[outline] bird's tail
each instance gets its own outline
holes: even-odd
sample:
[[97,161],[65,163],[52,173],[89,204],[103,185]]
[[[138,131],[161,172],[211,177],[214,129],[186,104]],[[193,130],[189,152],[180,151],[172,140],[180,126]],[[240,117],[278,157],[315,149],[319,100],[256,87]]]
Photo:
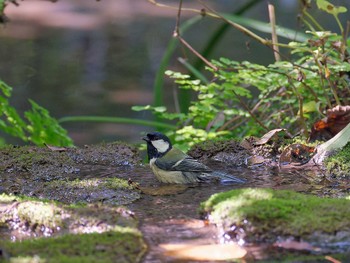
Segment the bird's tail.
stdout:
[[232,175],[222,172],[215,171],[211,174],[214,176],[220,178],[220,181],[223,183],[244,183],[247,181],[244,179],[238,178]]

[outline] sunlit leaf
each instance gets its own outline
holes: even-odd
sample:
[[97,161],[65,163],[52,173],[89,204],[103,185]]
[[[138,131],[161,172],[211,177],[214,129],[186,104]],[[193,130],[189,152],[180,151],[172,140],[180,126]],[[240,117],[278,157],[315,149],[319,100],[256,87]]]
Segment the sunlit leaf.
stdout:
[[319,9],[320,9],[327,12],[328,13],[336,16],[337,15],[340,13],[344,13],[347,12],[347,8],[342,6],[335,6],[331,3],[325,0],[317,0],[316,2]]

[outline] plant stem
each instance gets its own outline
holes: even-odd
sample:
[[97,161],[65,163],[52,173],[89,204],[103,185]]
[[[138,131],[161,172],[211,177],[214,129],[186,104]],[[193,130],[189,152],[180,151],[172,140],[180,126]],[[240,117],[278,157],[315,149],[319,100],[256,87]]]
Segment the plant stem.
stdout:
[[[196,0],[199,2],[207,9],[210,10],[211,13],[213,17],[216,17],[221,19],[235,28],[245,34],[259,42],[264,45],[270,46],[271,42],[257,35],[251,31],[244,27],[238,24],[231,21],[218,13],[207,5],[201,0]],[[209,12],[205,14],[210,14]]]
[[172,129],[172,130],[176,129],[176,125],[169,124],[162,122],[149,121],[141,119],[127,118],[117,117],[95,116],[67,116],[69,117],[64,117],[59,119],[58,121],[59,123],[68,122],[95,122],[116,123],[122,123],[135,125],[150,126],[160,128]]
[[272,35],[272,47],[276,61],[281,61],[281,58],[279,52],[278,39],[276,32],[276,25],[275,10],[273,5],[272,4],[268,4],[268,8],[270,20]]
[[311,16],[308,12],[304,10],[303,15],[304,13],[317,28],[317,30],[321,31],[325,31],[323,27]]
[[[163,93],[164,77],[164,73],[166,70],[169,64],[169,62],[177,46],[178,40],[175,38],[171,38],[168,45],[166,50],[161,60],[161,62],[155,77],[155,81],[153,91],[154,89],[154,103],[153,101],[154,106],[160,106],[164,105],[163,102]],[[195,17],[190,19],[186,21],[182,24],[180,28],[182,32],[184,32],[194,24],[201,20],[201,16],[197,16]]]
[[344,35],[344,29],[337,15],[334,15],[336,21],[340,29],[341,33],[341,35]]
[[267,131],[268,129],[255,115],[250,109],[248,106],[234,90],[232,90],[232,91],[239,101],[242,106],[247,110],[249,114],[263,129]]
[[[230,27],[228,23],[224,23],[213,33],[203,49],[200,53],[205,57],[208,58],[217,46],[219,42]],[[251,0],[240,8],[240,9],[234,12],[235,15],[240,15],[244,13],[252,7],[258,3],[262,1],[263,0]],[[194,68],[198,69],[202,68],[203,64],[202,60],[198,59],[193,63],[194,67]]]

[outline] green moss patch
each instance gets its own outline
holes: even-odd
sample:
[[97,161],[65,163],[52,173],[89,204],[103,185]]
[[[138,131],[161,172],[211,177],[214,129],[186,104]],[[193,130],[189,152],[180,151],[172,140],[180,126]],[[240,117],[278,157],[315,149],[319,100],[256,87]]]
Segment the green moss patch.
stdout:
[[110,231],[118,227],[136,228],[138,223],[131,211],[123,207],[108,206],[100,204],[86,205],[66,205],[51,201],[41,201],[30,199],[23,197],[18,197],[0,194],[0,227],[7,227],[11,235],[15,236],[19,239],[27,238],[31,236],[37,236],[58,235],[64,233],[80,233],[103,232]]
[[72,181],[60,180],[44,183],[44,186],[38,194],[46,198],[66,203],[75,203],[79,202],[90,203],[100,202],[105,204],[118,205],[123,205],[128,204],[140,198],[140,194],[139,191],[130,186],[126,180],[117,178],[91,178],[89,179],[77,179]]
[[329,174],[332,176],[339,178],[343,178],[350,179],[350,144],[347,144],[343,149],[339,151],[335,154],[330,156],[330,157],[325,160],[325,165]]
[[0,243],[4,262],[107,262],[139,262],[146,249],[146,247],[139,232],[132,229],[122,228],[111,231],[102,233],[80,234],[74,235],[70,234],[52,238],[43,238],[21,241],[23,242],[4,242]]
[[215,223],[226,232],[231,232],[233,229],[244,228],[247,240],[254,241],[266,240],[275,241],[278,236],[306,238],[314,233],[328,233],[331,235],[339,231],[350,231],[350,200],[344,199],[318,198],[319,197],[297,193],[292,191],[276,191],[269,189],[259,189],[245,188],[216,194],[212,196],[206,201],[201,204],[201,211],[204,213],[209,213],[211,222]]
[[0,149],[0,159],[2,160],[0,166],[0,175],[6,176],[21,173],[30,174],[33,180],[51,180],[61,178],[65,174],[71,174],[79,171],[79,169],[72,159],[71,160],[65,152],[53,151],[46,147],[40,147],[26,146],[18,147],[9,145]]

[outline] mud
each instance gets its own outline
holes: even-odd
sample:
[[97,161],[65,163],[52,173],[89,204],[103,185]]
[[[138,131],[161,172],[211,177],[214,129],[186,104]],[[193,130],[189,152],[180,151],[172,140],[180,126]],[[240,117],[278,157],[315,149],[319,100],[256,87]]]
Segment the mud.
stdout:
[[[215,226],[200,218],[198,210],[200,203],[206,201],[212,194],[248,187],[268,188],[278,190],[291,190],[323,197],[343,198],[349,195],[349,178],[338,179],[329,175],[324,167],[293,165],[281,167],[279,159],[284,147],[273,141],[264,145],[243,144],[232,140],[226,141],[207,142],[196,146],[188,153],[216,170],[220,170],[246,180],[246,184],[237,184],[225,185],[219,184],[192,186],[179,186],[165,185],[158,183],[147,165],[142,165],[137,149],[122,143],[106,144],[67,149],[56,148],[20,147],[8,146],[0,150],[0,191],[3,195],[0,204],[0,231],[2,242],[32,238],[62,236],[74,234],[95,232],[102,233],[119,233],[121,228],[133,229],[139,248],[131,251],[138,251],[136,257],[139,261],[144,252],[143,238],[148,244],[148,253],[143,257],[142,262],[198,262],[194,260],[178,258],[175,253],[166,249],[180,243],[190,247],[201,245],[205,246],[230,241],[224,233],[218,232]],[[247,251],[246,260],[251,261],[273,258],[276,251],[271,242],[255,244],[253,238],[244,247]],[[315,233],[314,240],[332,240],[334,234]],[[47,221],[45,216],[40,217],[38,211],[43,211],[56,221]],[[324,252],[329,253],[340,251],[331,249]],[[214,259],[202,262],[216,262]],[[137,228],[142,232],[142,237]],[[301,252],[297,255],[305,255]]]

